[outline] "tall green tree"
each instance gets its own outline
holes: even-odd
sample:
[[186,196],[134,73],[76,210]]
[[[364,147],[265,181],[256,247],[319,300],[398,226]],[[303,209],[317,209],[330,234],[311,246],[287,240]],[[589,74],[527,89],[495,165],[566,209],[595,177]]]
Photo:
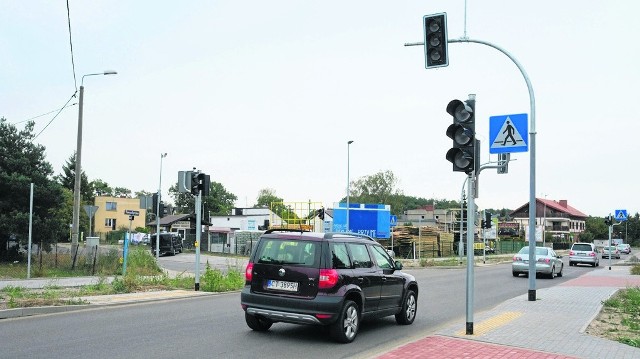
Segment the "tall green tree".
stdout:
[[[68,158],[63,166],[61,174],[54,177],[63,187],[68,189],[73,192],[75,187],[75,173],[76,175],[75,166],[75,160],[76,152],[74,151],[73,155]],[[88,180],[86,173],[82,170],[81,181],[81,201],[85,203],[93,203],[95,195],[93,189]]]
[[[210,184],[210,188],[209,195],[203,196],[202,200],[203,204],[203,219],[210,215],[225,215],[229,214],[234,205],[237,198],[233,193],[228,192],[222,184],[217,182],[212,181]],[[174,201],[176,212],[186,214],[195,212],[195,196],[189,193],[181,193],[177,191],[177,183],[170,187],[169,194]]]
[[114,196],[114,192],[113,188],[110,187],[108,183],[107,183],[101,179],[96,179],[90,183],[94,196]]
[[115,197],[124,198],[131,198],[131,194],[132,192],[130,189],[122,187],[115,187],[113,191],[114,191],[114,195]]
[[21,243],[27,243],[29,229],[30,207],[30,184],[34,183],[32,234],[33,243],[42,243],[46,250],[53,241],[65,239],[69,228],[67,219],[60,217],[64,215],[65,196],[62,185],[54,179],[52,166],[45,160],[45,147],[32,142],[34,138],[34,121],[27,122],[23,130],[18,130],[13,124],[9,124],[5,118],[0,118],[0,258],[7,247],[6,242],[8,238],[14,238]]
[[271,188],[264,188],[259,191],[256,203],[253,208],[259,208],[263,207],[268,208],[274,213],[283,218],[290,218],[294,217],[293,211],[289,208],[284,205],[284,200],[276,195],[276,191]]

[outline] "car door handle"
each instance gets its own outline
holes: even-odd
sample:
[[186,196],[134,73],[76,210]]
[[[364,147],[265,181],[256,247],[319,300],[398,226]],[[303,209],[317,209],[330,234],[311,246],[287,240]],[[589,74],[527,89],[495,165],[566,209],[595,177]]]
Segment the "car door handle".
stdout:
[[357,279],[358,283],[362,283],[364,282],[364,278],[362,277],[358,277]]
[[382,281],[385,282],[387,281],[387,278],[386,277],[382,277]]

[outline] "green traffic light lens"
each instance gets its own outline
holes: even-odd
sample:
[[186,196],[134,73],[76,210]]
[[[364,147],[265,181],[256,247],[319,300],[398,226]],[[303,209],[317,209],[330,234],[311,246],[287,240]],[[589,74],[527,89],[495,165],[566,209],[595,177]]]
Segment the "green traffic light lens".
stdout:
[[440,51],[434,49],[429,52],[429,58],[433,61],[439,61],[442,57]]

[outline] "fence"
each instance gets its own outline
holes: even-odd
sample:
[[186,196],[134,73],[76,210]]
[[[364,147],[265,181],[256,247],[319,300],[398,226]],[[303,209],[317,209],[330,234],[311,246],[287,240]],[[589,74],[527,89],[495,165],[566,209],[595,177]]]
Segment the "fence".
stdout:
[[[117,246],[93,246],[79,245],[76,251],[72,251],[72,245],[68,243],[54,243],[47,249],[35,244],[32,246],[30,275],[32,278],[39,277],[54,277],[100,275],[110,275],[119,274],[122,267],[120,261],[122,254],[122,249]],[[22,279],[27,278],[28,268],[28,253],[25,247],[11,247],[0,256],[0,278],[7,279]]]

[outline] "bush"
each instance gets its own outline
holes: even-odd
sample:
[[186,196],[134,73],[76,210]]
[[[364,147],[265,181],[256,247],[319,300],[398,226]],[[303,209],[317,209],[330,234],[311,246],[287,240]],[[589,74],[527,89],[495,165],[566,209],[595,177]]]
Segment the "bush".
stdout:
[[636,275],[640,275],[640,264],[638,264],[633,266],[632,266],[631,270],[631,274]]

